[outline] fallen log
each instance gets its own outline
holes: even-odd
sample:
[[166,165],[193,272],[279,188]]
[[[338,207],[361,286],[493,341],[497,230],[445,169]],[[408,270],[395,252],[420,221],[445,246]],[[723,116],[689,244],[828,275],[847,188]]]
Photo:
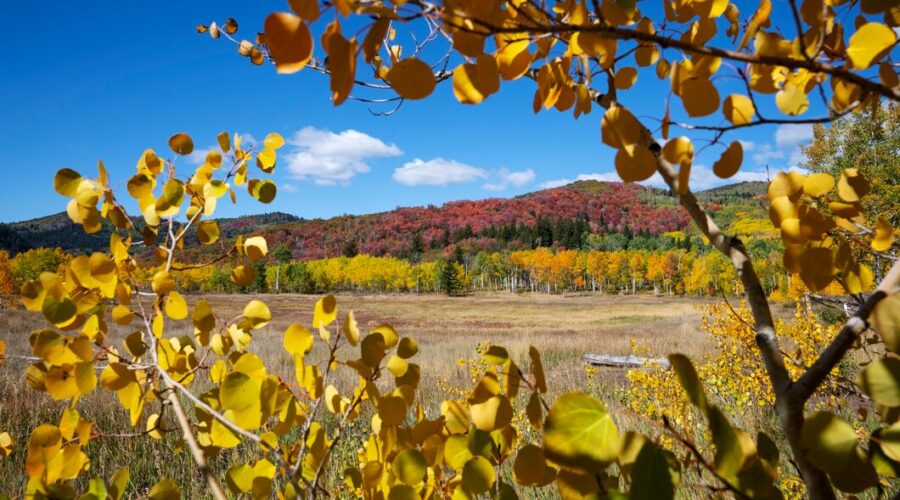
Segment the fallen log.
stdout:
[[588,353],[583,356],[584,362],[597,366],[613,367],[620,368],[639,368],[648,365],[657,365],[667,369],[671,366],[669,362],[666,358],[647,358],[630,355],[623,356],[600,354],[592,354]]

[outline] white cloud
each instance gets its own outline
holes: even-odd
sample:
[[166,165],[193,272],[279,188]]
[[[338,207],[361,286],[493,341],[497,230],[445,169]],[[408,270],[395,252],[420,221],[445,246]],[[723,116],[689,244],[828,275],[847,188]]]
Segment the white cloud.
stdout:
[[442,158],[437,158],[426,161],[416,158],[394,170],[393,178],[399,183],[410,186],[425,185],[447,185],[453,183],[464,183],[487,178],[489,174],[485,170],[451,160],[446,160]]
[[775,134],[776,146],[783,148],[797,145],[797,144],[811,140],[813,137],[813,129],[811,125],[799,124],[782,124],[777,127]]
[[[709,167],[702,165],[694,165],[691,170],[690,186],[692,190],[699,191],[722,185],[748,181],[767,181],[767,174],[763,171],[755,171],[741,170],[734,176],[728,179],[722,179],[716,176]],[[540,184],[540,188],[547,189],[563,186],[575,181],[586,180],[595,180],[605,182],[622,182],[617,173],[613,172],[597,173],[581,174],[573,179],[560,179],[548,181]],[[657,172],[648,180],[638,183],[644,185],[665,189],[669,188]]]
[[297,132],[288,142],[290,149],[281,154],[288,173],[293,179],[304,180],[309,179],[320,185],[346,184],[356,175],[370,171],[369,163],[372,159],[402,155],[402,151],[394,144],[387,145],[381,140],[361,132],[350,129],[337,133],[312,127],[305,127]]
[[496,179],[483,185],[484,189],[495,191],[501,191],[513,187],[521,187],[533,181],[535,177],[535,172],[531,169],[516,171],[511,171],[506,168],[502,168],[494,174]]
[[279,186],[280,190],[281,188],[284,192],[293,193],[298,192],[298,188],[295,184],[284,183]]

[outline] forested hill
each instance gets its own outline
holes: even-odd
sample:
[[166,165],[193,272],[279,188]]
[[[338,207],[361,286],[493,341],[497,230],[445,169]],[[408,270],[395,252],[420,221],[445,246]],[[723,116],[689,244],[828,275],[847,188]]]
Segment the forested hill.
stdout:
[[[569,248],[581,247],[590,235],[620,234],[650,237],[687,228],[689,218],[666,191],[641,186],[593,181],[579,181],[562,187],[538,191],[512,198],[495,198],[473,201],[453,201],[440,206],[406,207],[375,214],[307,220],[283,213],[276,213],[219,220],[223,238],[233,238],[240,234],[261,233],[265,235],[271,249],[282,246],[295,261],[360,253],[417,259],[428,253],[446,252],[458,246],[467,252],[553,246]],[[56,215],[10,224],[0,224],[0,248],[15,253],[34,247],[59,247],[68,252],[78,253],[105,249],[108,243],[107,231],[100,235],[85,235],[80,226],[71,223],[64,212]],[[754,200],[765,191],[765,183],[740,183],[699,193],[698,197],[713,210],[735,212],[737,207],[750,207],[758,211],[762,205]]]
[[[50,248],[57,247],[71,253],[82,253],[108,250],[111,226],[106,223],[98,234],[86,234],[80,225],[73,224],[65,211],[57,214],[15,223],[0,224],[0,249],[15,254],[33,248],[46,247]],[[299,220],[297,216],[281,213],[264,214],[222,219],[218,220],[223,237],[228,238],[263,230],[270,226]],[[142,228],[142,220],[134,219],[136,225]]]

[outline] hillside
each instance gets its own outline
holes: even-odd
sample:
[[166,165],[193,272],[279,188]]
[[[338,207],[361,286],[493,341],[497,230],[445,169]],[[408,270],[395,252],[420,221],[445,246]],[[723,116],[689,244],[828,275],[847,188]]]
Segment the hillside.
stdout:
[[[582,246],[586,234],[603,235],[618,233],[651,236],[687,228],[689,218],[666,191],[632,184],[579,181],[563,187],[538,191],[512,198],[454,201],[441,206],[405,207],[386,212],[366,215],[348,215],[324,219],[304,220],[288,214],[278,213],[219,220],[223,238],[229,239],[241,234],[260,233],[265,234],[271,249],[284,245],[295,261],[361,253],[378,256],[418,258],[427,253],[446,252],[451,247],[460,246],[466,251],[517,249],[551,246],[574,248]],[[104,250],[108,241],[108,229],[100,235],[85,235],[79,226],[72,224],[64,213],[11,224],[0,224],[0,248],[14,253],[35,247],[59,247],[74,253]],[[698,197],[713,210],[735,212],[764,191],[765,183],[740,183],[699,193]],[[200,248],[189,238],[193,258],[214,249]]]
[[[0,248],[14,254],[33,248],[46,247],[58,247],[70,253],[83,253],[108,250],[111,227],[106,223],[99,233],[90,235],[86,234],[79,225],[74,225],[64,211],[57,214],[15,223],[0,224]],[[241,234],[251,233],[272,225],[300,220],[295,216],[282,213],[267,214],[219,219],[220,228],[224,238],[233,238]],[[143,226],[142,219],[135,219],[134,222],[139,229]]]

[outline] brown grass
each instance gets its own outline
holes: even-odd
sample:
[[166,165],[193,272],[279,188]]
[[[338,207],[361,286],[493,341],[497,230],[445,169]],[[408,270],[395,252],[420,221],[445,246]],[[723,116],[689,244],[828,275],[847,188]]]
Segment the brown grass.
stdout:
[[[541,351],[552,393],[559,393],[584,387],[587,382],[581,357],[585,353],[628,354],[632,338],[658,356],[678,351],[695,357],[709,352],[711,344],[699,328],[701,314],[697,307],[703,300],[646,296],[481,294],[457,299],[431,295],[338,295],[340,318],[352,308],[363,332],[383,323],[391,323],[401,335],[416,338],[420,350],[414,361],[423,366],[420,399],[430,415],[437,414],[439,401],[453,396],[440,389],[439,379],[446,380],[453,387],[469,387],[469,371],[457,365],[456,359],[474,357],[476,344],[486,341],[507,347],[515,360],[527,359],[528,347],[534,345]],[[146,438],[96,438],[86,450],[92,461],[89,477],[110,478],[120,466],[131,467],[130,496],[143,494],[161,477],[172,477],[181,484],[185,495],[205,495],[186,454],[173,455],[174,437],[159,443]],[[27,387],[23,375],[27,361],[10,358],[0,369],[0,429],[10,431],[18,443],[13,456],[0,461],[0,492],[21,495],[26,479],[23,468],[26,441],[32,428],[42,422],[56,423],[63,405]],[[270,372],[293,381],[293,363],[281,347],[283,330],[291,323],[309,324],[316,296],[298,295],[262,296],[273,312],[273,322],[255,334],[251,350],[266,360]],[[96,422],[96,429],[107,434],[133,432],[115,398],[99,389],[78,403],[79,412]],[[6,341],[8,355],[29,355],[28,336],[34,329],[44,327],[41,316],[17,310],[0,312],[0,339]],[[251,297],[236,295],[206,296],[220,317],[235,317]],[[609,399],[624,382],[623,371],[604,368],[594,382],[600,386],[600,396]],[[240,460],[243,453],[239,449],[219,458],[218,468]],[[190,334],[188,322],[166,334],[181,335]],[[350,378],[336,381],[339,388],[347,388],[356,381]],[[114,332],[112,338],[119,338],[132,329]],[[313,351],[311,359],[320,359],[321,352]]]

